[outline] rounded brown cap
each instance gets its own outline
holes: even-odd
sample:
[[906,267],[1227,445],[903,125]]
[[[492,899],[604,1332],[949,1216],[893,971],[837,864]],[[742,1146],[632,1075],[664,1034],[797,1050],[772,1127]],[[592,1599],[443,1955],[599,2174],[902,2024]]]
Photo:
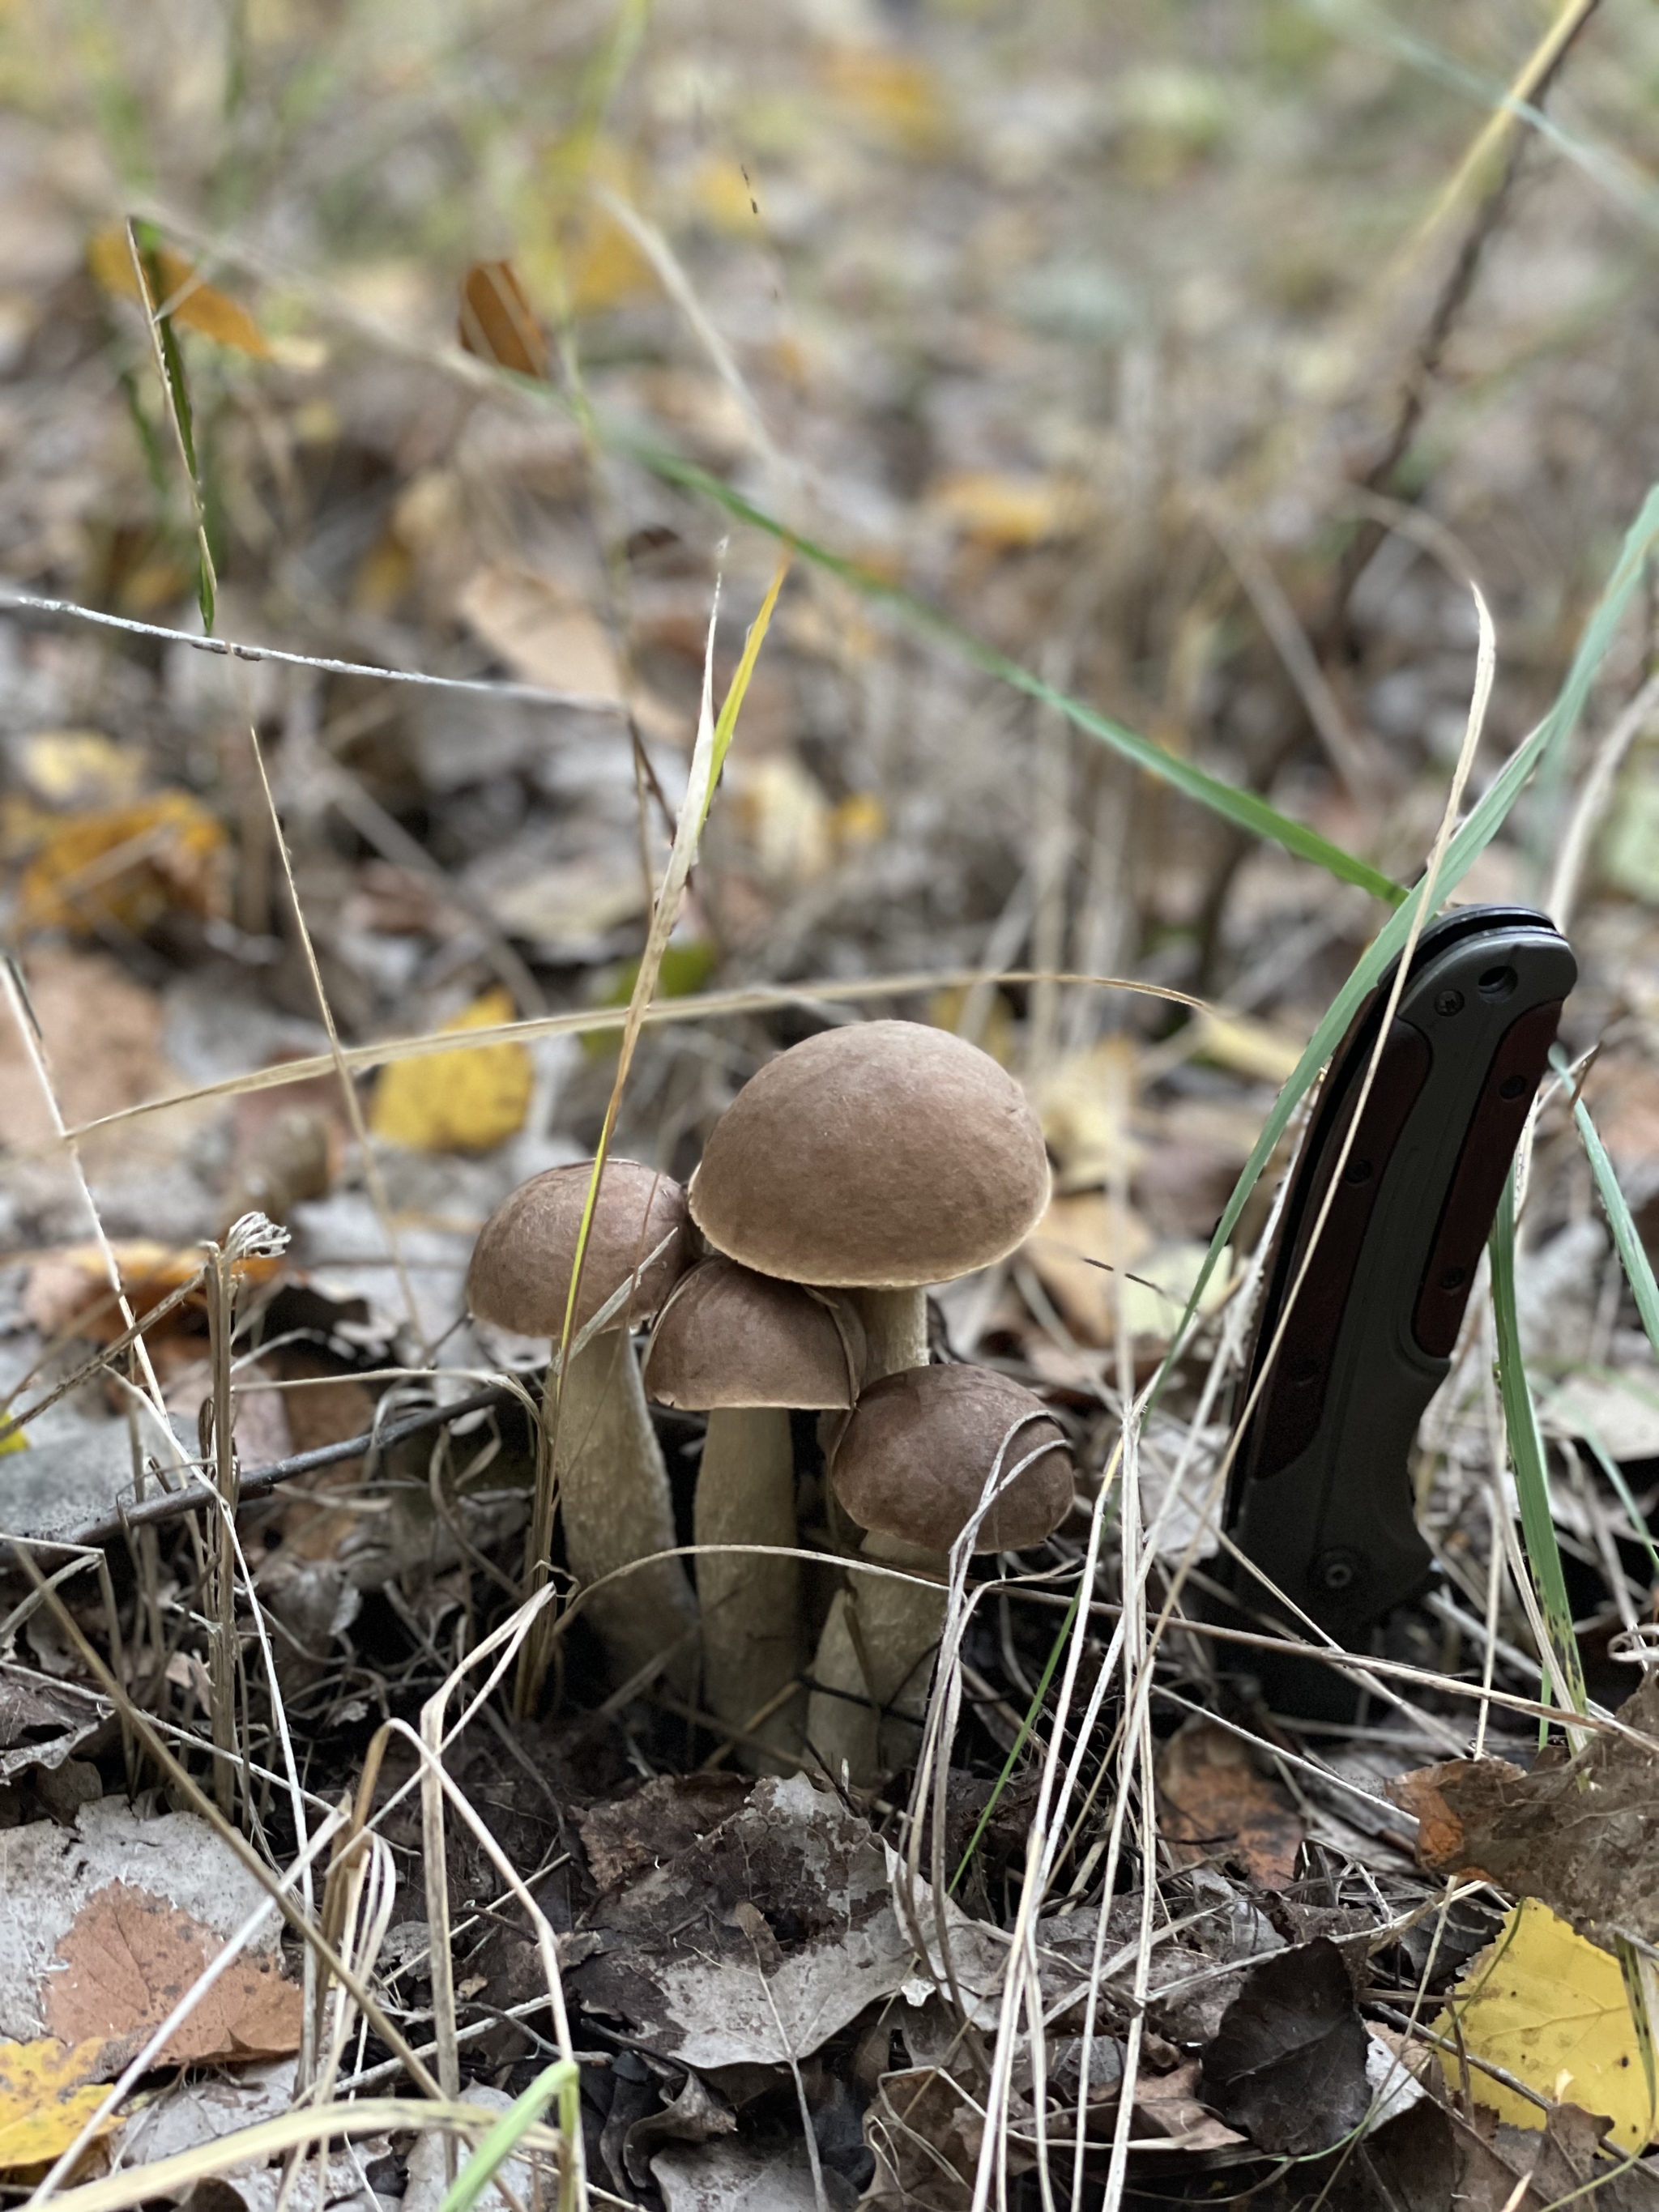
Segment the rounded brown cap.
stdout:
[[[469,1269],[466,1294],[471,1312],[486,1322],[528,1335],[559,1338],[563,1331],[570,1277],[592,1170],[592,1161],[556,1168],[534,1176],[514,1190],[492,1213],[479,1233]],[[678,1182],[640,1162],[611,1158],[605,1164],[581,1274],[574,1326],[583,1328],[637,1268],[642,1271],[625,1310],[612,1325],[637,1324],[656,1315],[690,1257],[686,1193]]]
[[838,1409],[852,1406],[863,1360],[863,1330],[856,1316],[844,1302],[834,1305],[799,1285],[754,1273],[721,1257],[696,1264],[680,1280],[660,1314],[644,1368],[646,1392],[659,1402],[683,1409],[754,1408]]
[[1000,1452],[1002,1474],[1038,1453],[1000,1496],[979,1528],[975,1551],[1020,1550],[1042,1540],[1063,1520],[1072,1503],[1073,1473],[1069,1445],[1054,1417],[1033,1394],[1004,1376],[978,1367],[951,1364],[915,1368],[882,1378],[866,1389],[836,1447],[831,1473],[836,1496],[851,1517],[865,1529],[901,1538],[935,1552],[947,1551],[977,1510]]
[[798,1282],[856,1287],[915,1287],[953,1278],[1002,1257],[1022,1242],[1047,1206],[1050,1179],[1040,1125],[1017,1084],[994,1059],[950,1033],[917,1024],[885,1020],[833,1030],[807,1039],[760,1068],[716,1124],[690,1188],[691,1214],[711,1243],[746,1267]]

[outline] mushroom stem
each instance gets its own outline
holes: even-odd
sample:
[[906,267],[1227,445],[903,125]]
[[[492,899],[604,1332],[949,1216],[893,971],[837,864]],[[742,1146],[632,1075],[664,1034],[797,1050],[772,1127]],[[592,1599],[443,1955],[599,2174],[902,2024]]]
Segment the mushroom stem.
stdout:
[[650,1561],[595,1592],[583,1607],[605,1648],[614,1679],[623,1682],[659,1658],[672,1689],[689,1697],[696,1682],[697,1608],[681,1558],[652,1559],[678,1542],[666,1470],[645,1398],[633,1345],[626,1328],[601,1332],[569,1361],[561,1391],[550,1370],[543,1402],[549,1434],[556,1437],[556,1473],[568,1564],[583,1589],[640,1560]]
[[[702,1622],[705,1699],[713,1714],[735,1729],[749,1731],[787,1753],[799,1746],[799,1699],[794,1698],[751,1729],[753,1719],[799,1672],[800,1574],[798,1559],[699,1549],[696,1569]],[[695,1534],[698,1547],[763,1544],[793,1547],[797,1542],[793,1454],[788,1412],[774,1408],[719,1408],[710,1412],[696,1496]],[[755,1747],[739,1744],[735,1757],[751,1771],[791,1771],[793,1759],[769,1759]]]
[[932,1678],[932,1656],[942,1632],[946,1607],[945,1555],[874,1531],[865,1538],[862,1552],[871,1561],[940,1577],[937,1590],[883,1576],[854,1573],[833,1601],[813,1663],[814,1689],[808,1705],[807,1735],[812,1749],[836,1780],[844,1767],[853,1785],[867,1790],[915,1758]]
[[863,1323],[866,1337],[865,1384],[896,1372],[926,1365],[929,1358],[926,1291],[921,1288],[863,1288],[846,1292]]

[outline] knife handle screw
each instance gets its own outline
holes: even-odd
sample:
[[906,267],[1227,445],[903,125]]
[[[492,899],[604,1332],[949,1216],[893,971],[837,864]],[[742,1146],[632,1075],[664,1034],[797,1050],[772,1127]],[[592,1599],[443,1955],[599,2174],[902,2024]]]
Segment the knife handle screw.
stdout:
[[1372,1161],[1365,1158],[1355,1158],[1350,1160],[1344,1172],[1344,1181],[1349,1184],[1362,1185],[1370,1180],[1374,1171]]
[[1507,1078],[1499,1085],[1499,1095],[1502,1099],[1512,1102],[1519,1098],[1527,1091],[1528,1085],[1525,1077],[1516,1073]]
[[1436,1012],[1443,1017],[1449,1017],[1462,1011],[1464,1002],[1463,994],[1456,989],[1449,988],[1442,992],[1437,996],[1434,1004]]
[[1352,1588],[1360,1577],[1360,1562],[1352,1552],[1338,1549],[1325,1553],[1316,1565],[1315,1576],[1318,1583],[1325,1591],[1334,1594],[1346,1592]]
[[1440,1287],[1446,1291],[1454,1291],[1462,1287],[1468,1279],[1468,1270],[1461,1267],[1454,1266],[1443,1270],[1439,1279]]

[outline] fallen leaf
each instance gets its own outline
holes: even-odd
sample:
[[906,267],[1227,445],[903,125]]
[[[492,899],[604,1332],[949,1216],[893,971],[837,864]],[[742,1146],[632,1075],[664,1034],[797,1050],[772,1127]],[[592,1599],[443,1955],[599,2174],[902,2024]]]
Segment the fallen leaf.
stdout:
[[612,701],[622,696],[621,677],[614,649],[604,625],[578,596],[549,576],[521,568],[491,563],[476,572],[459,593],[456,610],[480,639],[525,682]]
[[1281,1890],[1292,1881],[1305,1829],[1294,1802],[1282,1784],[1261,1771],[1247,1744],[1203,1716],[1194,1716],[1164,1744],[1156,1765],[1159,1828],[1178,1867],[1227,1858],[1243,1863],[1254,1881],[1265,1889]]
[[[0,2171],[30,2166],[54,2159],[70,2146],[105,2097],[108,2070],[102,2043],[71,2047],[52,2037],[27,2042],[0,2042]],[[120,2123],[112,2113],[99,2130],[100,2135]]]
[[1066,1054],[1041,1078],[1033,1098],[1046,1142],[1058,1165],[1057,1187],[1062,1193],[1092,1188],[1106,1184],[1119,1170],[1133,1174],[1141,1162],[1146,1148],[1131,1133],[1130,1123],[1137,1079],[1137,1046],[1132,1038],[1113,1036],[1085,1051]]
[[[533,1065],[527,1048],[510,1041],[463,1051],[393,1063],[381,1073],[373,1098],[368,1122],[375,1136],[413,1151],[483,1152],[504,1142],[523,1127],[533,1084]],[[506,988],[498,987],[484,994],[445,1029],[456,1033],[512,1021],[514,1004]]]
[[1200,2063],[1194,2059],[1162,2075],[1146,2073],[1138,2080],[1133,2100],[1139,2133],[1142,2129],[1192,2152],[1211,2150],[1240,2143],[1247,2139],[1206,2109],[1206,2104],[1214,2100],[1201,2097],[1202,2080]]
[[748,847],[761,882],[778,889],[808,884],[824,875],[834,858],[830,806],[822,787],[806,769],[784,754],[733,763],[726,772],[731,791],[727,823]]
[[[163,1006],[159,994],[133,981],[106,953],[85,951],[58,944],[31,947],[22,962],[30,1003],[40,1030],[60,1109],[69,1125],[86,1121],[179,1086],[179,1079],[163,1048]],[[52,1125],[21,1039],[12,1023],[0,1020],[0,1143],[29,1146],[50,1138]],[[102,1154],[126,1139],[112,1130],[89,1141]]]
[[1372,2101],[1366,2069],[1370,2045],[1340,1952],[1325,1937],[1267,1957],[1248,1972],[1201,2062],[1204,2100],[1230,2125],[1240,2129],[1261,2149],[1298,2156],[1329,2149],[1363,2122]]
[[[30,1271],[22,1301],[25,1318],[48,1336],[71,1330],[94,1341],[112,1342],[127,1327],[108,1281],[104,1248],[92,1242],[61,1248],[38,1261]],[[109,1244],[124,1292],[135,1317],[140,1316],[190,1280],[201,1268],[204,1255],[200,1245],[177,1249],[151,1239],[124,1239]],[[237,1263],[233,1272],[239,1285],[250,1287],[274,1281],[282,1270],[281,1260],[253,1255]],[[155,1328],[157,1334],[187,1327],[191,1310],[204,1310],[201,1292],[194,1292]]]
[[[1488,1881],[1511,1894],[1538,1898],[1582,1933],[1620,1927],[1659,1942],[1659,1754],[1623,1736],[1596,1735],[1571,1759],[1555,1747],[1541,1752],[1529,1771],[1501,1759],[1448,1761],[1407,1773],[1388,1784],[1389,1795],[1419,1820],[1419,1861],[1429,1873]],[[1659,1677],[1648,1675],[1616,1716],[1627,1727],[1649,1739],[1659,1738]]]
[[1198,1018],[1193,1057],[1213,1062],[1238,1074],[1279,1085],[1287,1080],[1300,1061],[1306,1040],[1249,1017],[1206,1012]]
[[[840,1800],[798,1776],[755,1782],[733,1808],[684,1848],[665,1852],[598,1899],[585,1920],[600,1948],[571,1971],[568,1982],[587,2007],[620,2014],[632,2024],[643,2048],[700,2069],[806,2057],[872,2002],[899,1992],[919,2006],[943,1979],[931,1888],[917,1884],[917,1909],[927,1958],[895,1908],[892,1887],[899,1861]],[[957,1985],[979,2027],[994,2027],[1007,1954],[1005,1940],[947,1901],[944,1910]],[[1044,2001],[1053,2008],[1084,1986],[1062,1963],[1044,1958]],[[717,1806],[699,1795],[690,1801],[694,1819],[705,1821]],[[672,1802],[679,1784],[660,1794]]]
[[[167,311],[169,319],[193,328],[217,342],[262,359],[274,358],[273,349],[248,311],[230,296],[198,277],[191,264],[168,248],[161,247],[157,254],[161,295],[155,305]],[[106,291],[137,301],[142,297],[124,225],[112,225],[97,232],[88,243],[88,259],[94,276]]]
[[971,543],[998,551],[1026,550],[1057,538],[1075,534],[1085,516],[1079,487],[1065,480],[986,471],[962,471],[945,477],[930,490],[929,503],[933,512]]
[[[1553,2104],[1573,2104],[1611,2119],[1613,2137],[1624,2150],[1641,2151],[1655,2133],[1655,2112],[1620,1966],[1611,1955],[1583,1938],[1536,1898],[1528,1897],[1510,1911],[1495,1942],[1471,1961],[1437,2026],[1437,2033],[1461,2040],[1471,2055],[1515,2075]],[[1467,2086],[1476,2101],[1512,2124],[1536,2130],[1545,2124],[1540,2107],[1471,2067]],[[1457,2062],[1448,2054],[1444,2064],[1455,2075]]]
[[49,1771],[58,1768],[102,1726],[113,1710],[106,1699],[73,1682],[58,1682],[9,1659],[0,1662],[0,1780],[8,1781],[30,1767]]
[[459,336],[464,349],[516,373],[544,380],[548,373],[547,344],[525,290],[510,262],[499,260],[473,263],[462,282]]
[[605,208],[589,204],[582,210],[566,234],[563,252],[564,274],[571,305],[577,315],[598,314],[657,289],[656,272],[629,230]]
[[[56,1948],[57,1966],[46,1984],[46,2025],[60,2039],[75,2044],[105,2039],[116,2072],[205,1971],[222,1947],[211,1931],[153,1892],[118,1881],[93,1893]],[[157,2052],[157,2067],[283,2057],[298,2050],[302,2008],[301,1991],[283,1978],[276,1962],[244,1954],[217,1978]]]
[[[0,1833],[0,1873],[3,1876],[6,1911],[0,1914],[0,2035],[24,2042],[52,2032],[46,2008],[63,1972],[58,1952],[92,1897],[114,1882],[149,1892],[197,1928],[211,1953],[266,1899],[263,1887],[205,1821],[189,1813],[141,1818],[121,1798],[82,1804],[71,1826],[40,1820]],[[281,1927],[271,1914],[248,1949],[256,1961],[275,1956]]]
[[947,132],[948,113],[934,72],[921,58],[876,45],[843,44],[826,48],[820,57],[820,71],[826,88],[874,135],[918,157],[938,151]]
[[25,933],[57,928],[87,936],[112,927],[139,935],[174,908],[211,919],[227,912],[227,840],[222,823],[193,795],[175,789],[134,804],[75,817],[49,836],[25,869],[19,892],[18,926]]
[[9,751],[24,782],[36,799],[50,808],[78,811],[124,805],[136,801],[144,768],[143,755],[134,747],[120,745],[101,732],[79,729],[41,730],[14,741]]

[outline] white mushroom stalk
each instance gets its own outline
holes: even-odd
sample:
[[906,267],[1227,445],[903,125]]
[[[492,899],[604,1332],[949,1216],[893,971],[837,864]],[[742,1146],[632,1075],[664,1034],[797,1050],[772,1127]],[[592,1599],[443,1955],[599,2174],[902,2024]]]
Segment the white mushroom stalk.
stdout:
[[804,1657],[791,1408],[848,1408],[854,1401],[862,1356],[862,1334],[855,1316],[838,1300],[762,1276],[717,1257],[701,1263],[683,1278],[659,1317],[644,1370],[647,1389],[659,1401],[708,1414],[695,1503],[696,1569],[701,1615],[705,1705],[735,1735],[738,1759],[752,1771],[789,1771],[799,1761],[805,1698],[799,1684]]
[[838,1498],[851,1517],[866,1530],[862,1557],[901,1573],[854,1573],[832,1607],[813,1664],[806,1733],[814,1752],[832,1774],[867,1790],[915,1759],[946,1607],[951,1551],[964,1536],[973,1552],[1016,1551],[1040,1541],[1066,1516],[1073,1498],[1073,1468],[1066,1437],[1042,1402],[1009,1377],[966,1365],[939,1365],[887,1376],[866,1389],[837,1446],[830,1474]]
[[[544,1418],[553,1447],[567,1564],[586,1597],[583,1608],[605,1650],[611,1677],[618,1685],[659,1668],[682,1695],[691,1692],[697,1670],[696,1601],[681,1559],[671,1556],[678,1541],[667,1474],[642,1388],[629,1327],[653,1316],[683,1270],[686,1255],[684,1194],[678,1184],[640,1163],[613,1158],[605,1164],[583,1263],[571,1348],[562,1375],[556,1352],[544,1389]],[[580,1163],[536,1176],[511,1194],[481,1230],[468,1275],[469,1304],[479,1318],[526,1334],[561,1339],[592,1167]]]

